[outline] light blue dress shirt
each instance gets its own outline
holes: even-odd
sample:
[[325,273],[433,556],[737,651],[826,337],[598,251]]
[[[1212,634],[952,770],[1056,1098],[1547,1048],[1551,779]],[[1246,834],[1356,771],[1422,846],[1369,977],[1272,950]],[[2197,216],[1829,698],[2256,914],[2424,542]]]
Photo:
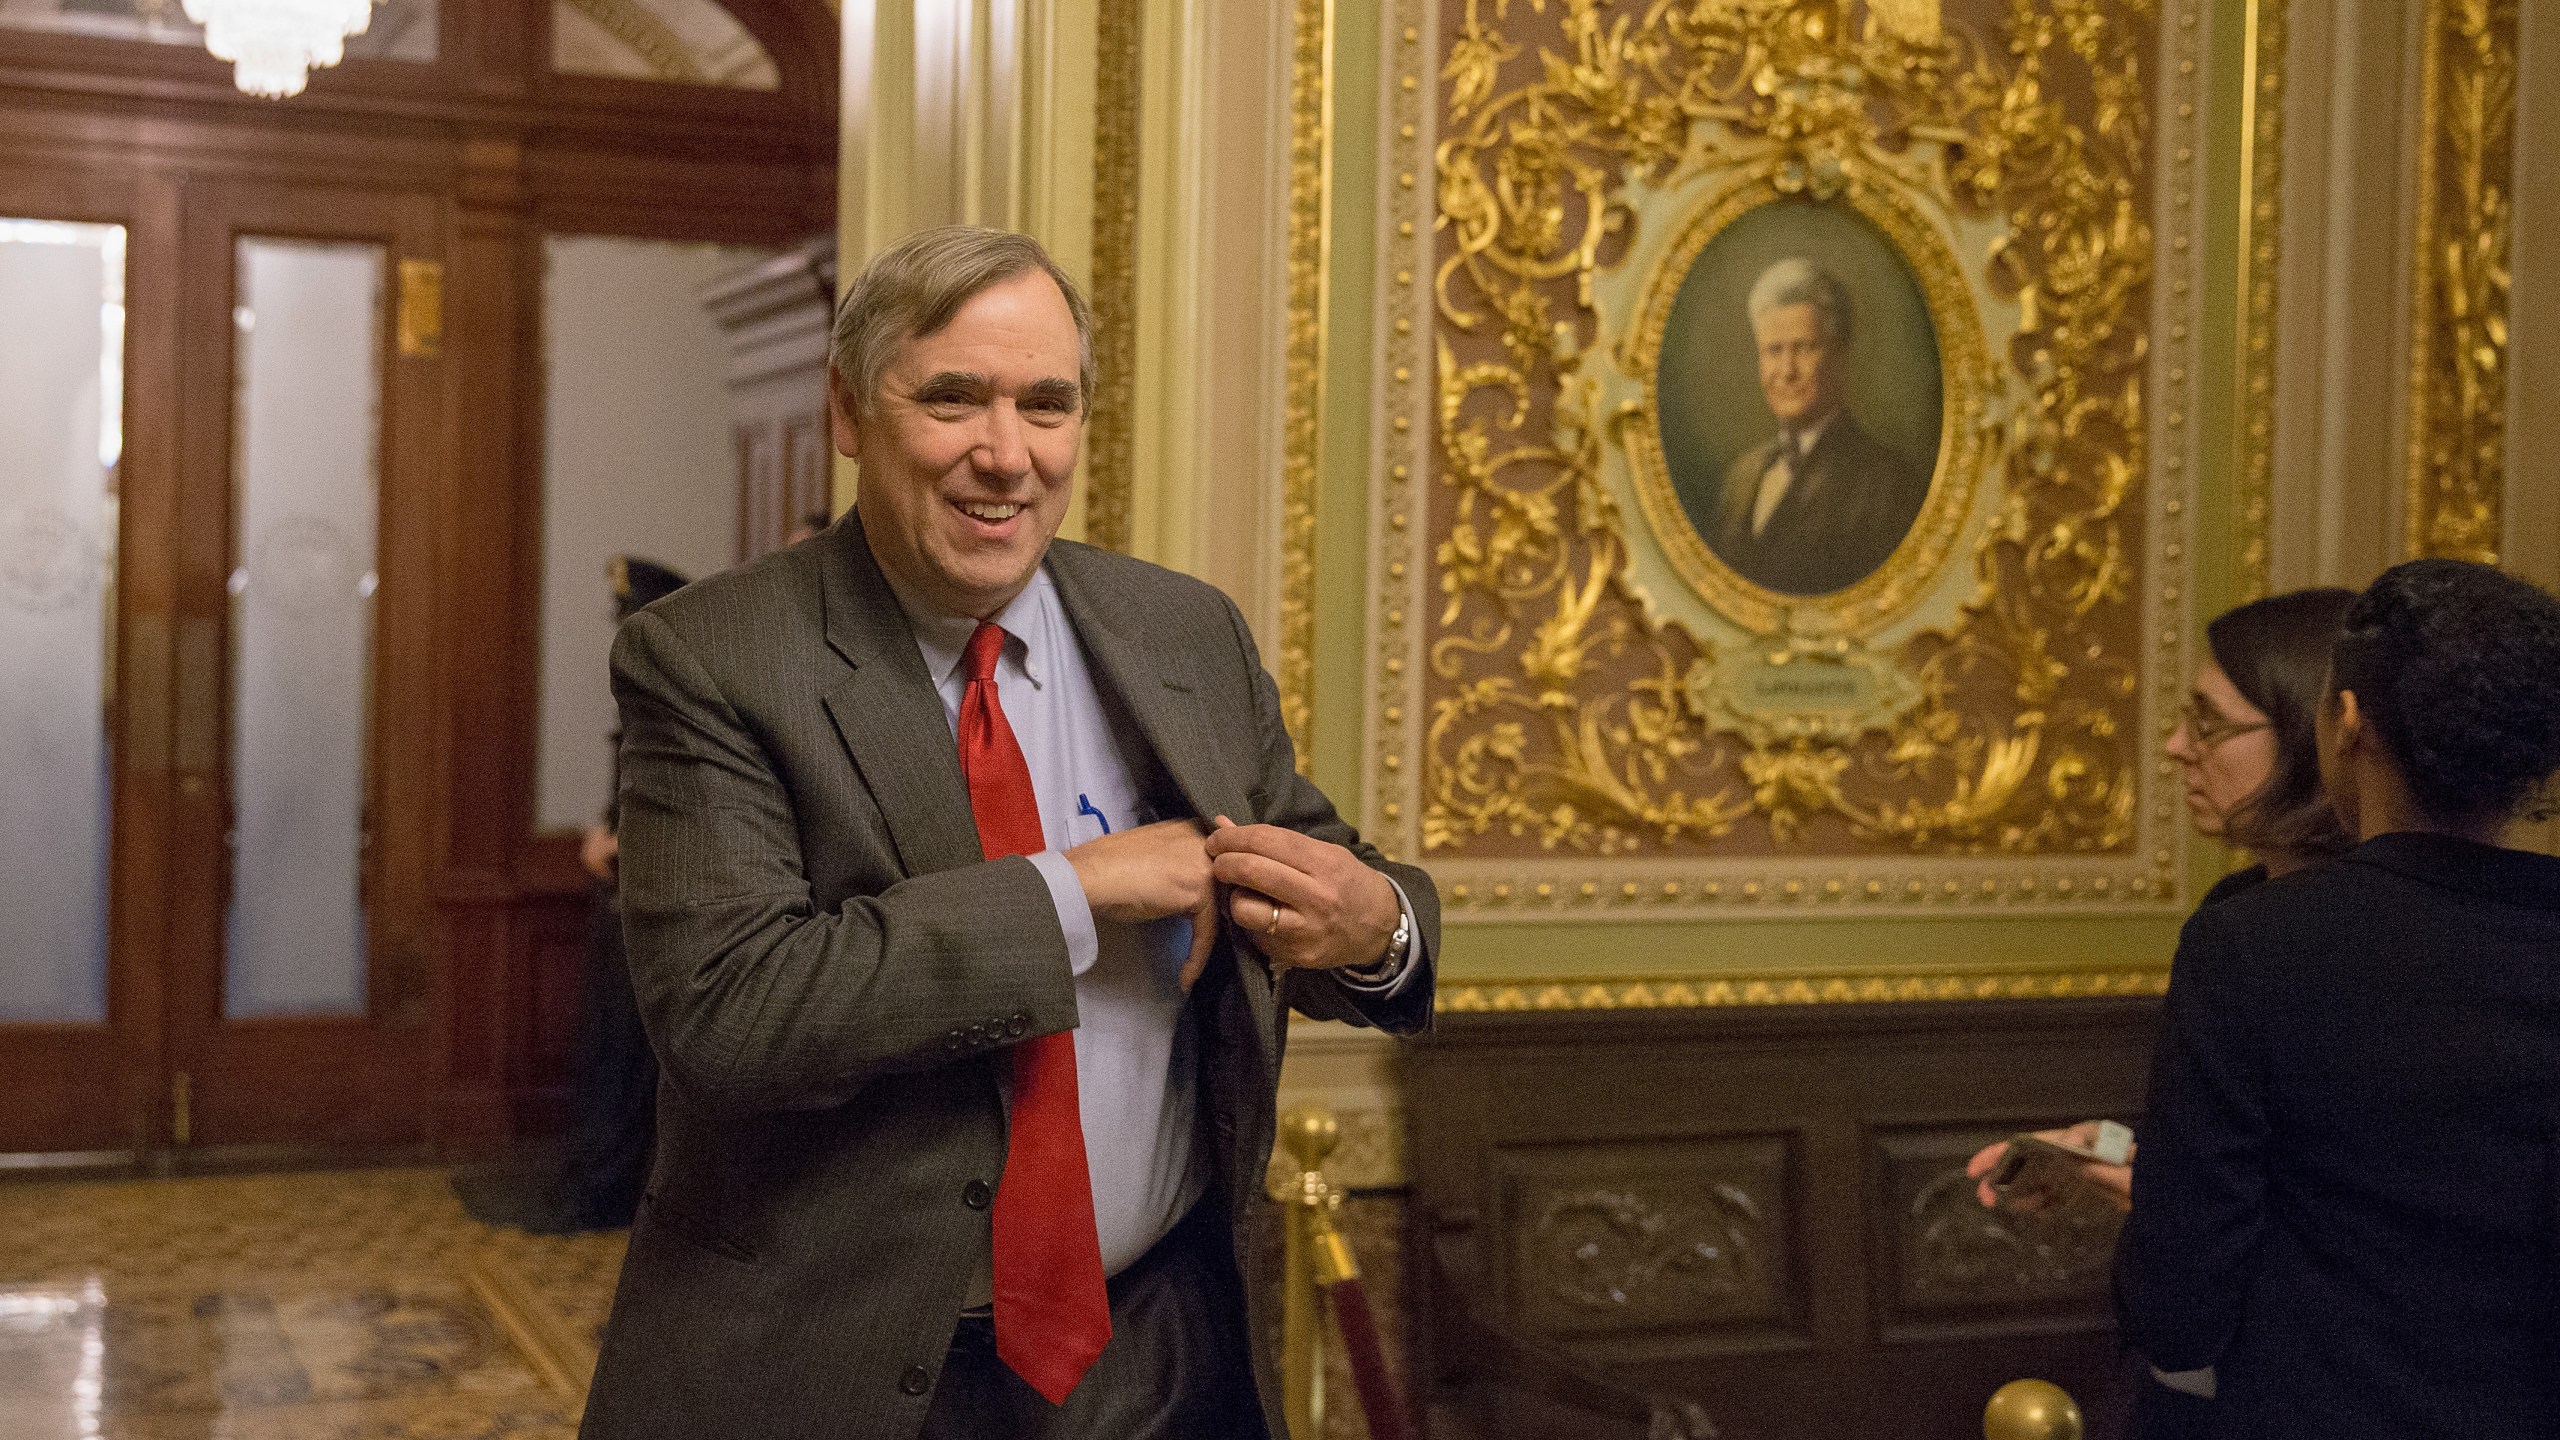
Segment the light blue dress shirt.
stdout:
[[[1065,849],[1160,818],[1144,811],[1131,750],[1144,742],[1116,730],[1045,567],[993,620],[1008,633],[995,674],[999,702],[1025,756],[1049,850],[1028,857],[1047,882],[1066,940],[1079,1008],[1075,1037],[1079,1102],[1104,1270],[1116,1275],[1162,1238],[1199,1198],[1208,1180],[1194,1154],[1198,1036],[1178,980],[1192,940],[1188,916],[1127,925],[1095,918]],[[977,620],[934,613],[892,581],[955,733],[967,682],[962,659]],[[1385,994],[1402,988],[1407,972],[1364,984]]]

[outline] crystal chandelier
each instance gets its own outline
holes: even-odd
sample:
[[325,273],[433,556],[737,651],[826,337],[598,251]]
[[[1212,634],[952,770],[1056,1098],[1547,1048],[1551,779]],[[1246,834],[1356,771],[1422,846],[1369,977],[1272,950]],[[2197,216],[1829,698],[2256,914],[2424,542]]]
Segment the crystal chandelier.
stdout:
[[206,49],[215,57],[235,63],[235,83],[241,91],[273,99],[287,98],[304,90],[309,68],[335,66],[343,57],[343,40],[368,28],[372,0],[183,0],[187,17],[204,28]]

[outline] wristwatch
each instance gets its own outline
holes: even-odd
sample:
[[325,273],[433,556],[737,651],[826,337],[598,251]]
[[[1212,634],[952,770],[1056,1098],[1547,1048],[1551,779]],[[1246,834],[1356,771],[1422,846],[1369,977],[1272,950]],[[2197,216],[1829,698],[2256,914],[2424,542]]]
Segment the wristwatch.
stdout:
[[1411,945],[1411,919],[1399,896],[1399,914],[1396,927],[1379,959],[1366,965],[1353,968],[1350,973],[1368,983],[1381,984],[1393,981],[1404,968]]

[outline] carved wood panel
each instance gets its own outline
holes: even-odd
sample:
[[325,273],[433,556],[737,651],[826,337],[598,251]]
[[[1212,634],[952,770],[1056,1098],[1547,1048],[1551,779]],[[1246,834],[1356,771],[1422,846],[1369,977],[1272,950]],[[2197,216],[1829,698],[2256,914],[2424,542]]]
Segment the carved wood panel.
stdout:
[[1670,1336],[1718,1351],[1801,1344],[1801,1298],[1794,1270],[1793,1138],[1781,1135],[1658,1140],[1639,1144],[1565,1144],[1502,1150],[1494,1160],[1504,1199],[1501,1227],[1510,1245],[1510,1317],[1530,1329],[1553,1335]]
[[2069,1215],[2031,1224],[1981,1213],[1960,1173],[1973,1149],[2009,1132],[2094,1116],[2136,1118],[2157,1002],[2111,999],[1446,1015],[1407,1060],[1408,1165],[1414,1192],[1408,1248],[1450,1279],[1413,1267],[1418,1380],[1431,1404],[1460,1404],[1468,1367],[1434,1338],[1459,1332],[1462,1312],[1707,1409],[1726,1440],[1880,1440],[1978,1434],[1983,1404],[2001,1383],[2033,1374],[2071,1389],[2100,1435],[2124,1392],[2106,1290],[2112,1220]]

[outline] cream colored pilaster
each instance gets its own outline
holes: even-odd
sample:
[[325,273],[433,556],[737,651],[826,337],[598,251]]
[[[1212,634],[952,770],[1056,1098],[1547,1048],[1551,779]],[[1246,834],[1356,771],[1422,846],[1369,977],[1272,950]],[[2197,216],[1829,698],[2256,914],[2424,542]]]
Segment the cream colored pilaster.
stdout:
[[[918,228],[951,223],[975,223],[1023,230],[1038,237],[1079,283],[1090,283],[1092,258],[1095,32],[1094,0],[851,0],[843,11],[839,250],[842,273],[849,278],[869,256]],[[851,503],[856,488],[852,465],[839,460],[836,488],[838,508]],[[1081,494],[1065,530],[1072,537],[1082,534]]]

